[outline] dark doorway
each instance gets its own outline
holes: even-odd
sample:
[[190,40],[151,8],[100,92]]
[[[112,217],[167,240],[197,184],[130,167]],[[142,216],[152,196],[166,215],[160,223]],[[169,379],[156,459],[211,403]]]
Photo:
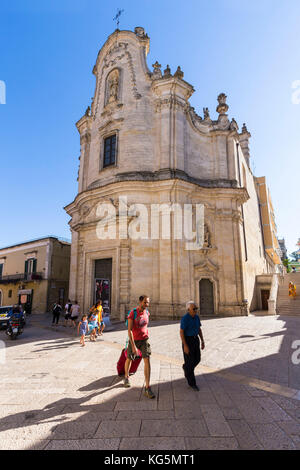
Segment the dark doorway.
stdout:
[[19,291],[18,302],[19,305],[22,305],[23,311],[26,312],[27,316],[29,313],[30,315],[32,311],[33,291],[34,290],[29,290],[31,291]]
[[200,315],[213,315],[214,313],[214,300],[213,283],[208,279],[201,279],[199,286],[200,308]]
[[270,294],[270,290],[261,290],[261,296],[262,306],[262,310],[268,310],[268,301]]
[[111,311],[111,302],[112,280],[112,258],[105,259],[95,260],[95,265],[94,288],[94,302],[102,299],[103,312],[104,316],[109,315]]

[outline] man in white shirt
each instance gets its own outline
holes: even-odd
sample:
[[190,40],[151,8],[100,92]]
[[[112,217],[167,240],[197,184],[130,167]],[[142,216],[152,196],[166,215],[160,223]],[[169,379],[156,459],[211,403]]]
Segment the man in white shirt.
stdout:
[[79,316],[80,310],[80,306],[78,304],[77,300],[75,300],[75,304],[72,305],[71,310],[71,319],[73,323],[73,326],[76,327],[77,320]]

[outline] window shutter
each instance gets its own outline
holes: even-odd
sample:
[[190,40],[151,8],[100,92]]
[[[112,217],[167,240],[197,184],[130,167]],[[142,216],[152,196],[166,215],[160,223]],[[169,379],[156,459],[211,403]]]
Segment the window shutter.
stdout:
[[25,263],[25,274],[29,273],[28,272],[28,260],[26,260]]
[[33,263],[32,272],[35,273],[36,273],[37,261],[37,259],[33,259]]

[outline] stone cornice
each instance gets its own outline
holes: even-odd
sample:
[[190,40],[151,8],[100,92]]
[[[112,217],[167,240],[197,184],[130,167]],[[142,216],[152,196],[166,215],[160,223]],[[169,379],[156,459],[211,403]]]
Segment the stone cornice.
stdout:
[[[132,180],[128,180],[105,184],[105,185],[86,190],[78,194],[73,202],[64,207],[66,211],[71,217],[83,207],[86,200],[92,205],[108,198],[110,202],[114,201],[118,197],[127,193],[131,195],[135,193],[141,194],[142,191],[146,192],[160,192],[174,188],[174,179],[167,179],[159,181],[147,181],[143,179],[137,180],[132,186]],[[176,189],[186,192],[189,195],[193,194],[193,200],[196,204],[198,197],[203,199],[204,203],[208,198],[218,199],[225,198],[236,200],[238,204],[244,204],[249,198],[249,194],[245,188],[231,187],[223,187],[217,186],[211,187],[198,185],[190,181],[176,179]],[[238,212],[231,215],[236,219],[238,216]],[[218,216],[222,217],[221,212]]]
[[174,97],[174,96],[179,97],[187,101],[194,92],[194,87],[187,82],[180,78],[173,76],[169,78],[163,77],[159,79],[153,80],[151,88],[157,95],[163,99],[169,97],[170,95]]

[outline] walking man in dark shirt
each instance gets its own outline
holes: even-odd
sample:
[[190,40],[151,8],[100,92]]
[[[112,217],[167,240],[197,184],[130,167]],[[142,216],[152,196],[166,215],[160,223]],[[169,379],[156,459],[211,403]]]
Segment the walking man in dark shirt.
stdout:
[[205,347],[203,336],[201,329],[201,324],[199,316],[197,314],[198,309],[193,301],[189,301],[186,305],[188,312],[182,317],[180,327],[180,335],[182,343],[182,347],[184,356],[184,363],[183,368],[185,376],[190,387],[196,391],[200,391],[196,383],[194,372],[195,367],[200,363],[201,357],[199,337],[200,335],[202,351]]

